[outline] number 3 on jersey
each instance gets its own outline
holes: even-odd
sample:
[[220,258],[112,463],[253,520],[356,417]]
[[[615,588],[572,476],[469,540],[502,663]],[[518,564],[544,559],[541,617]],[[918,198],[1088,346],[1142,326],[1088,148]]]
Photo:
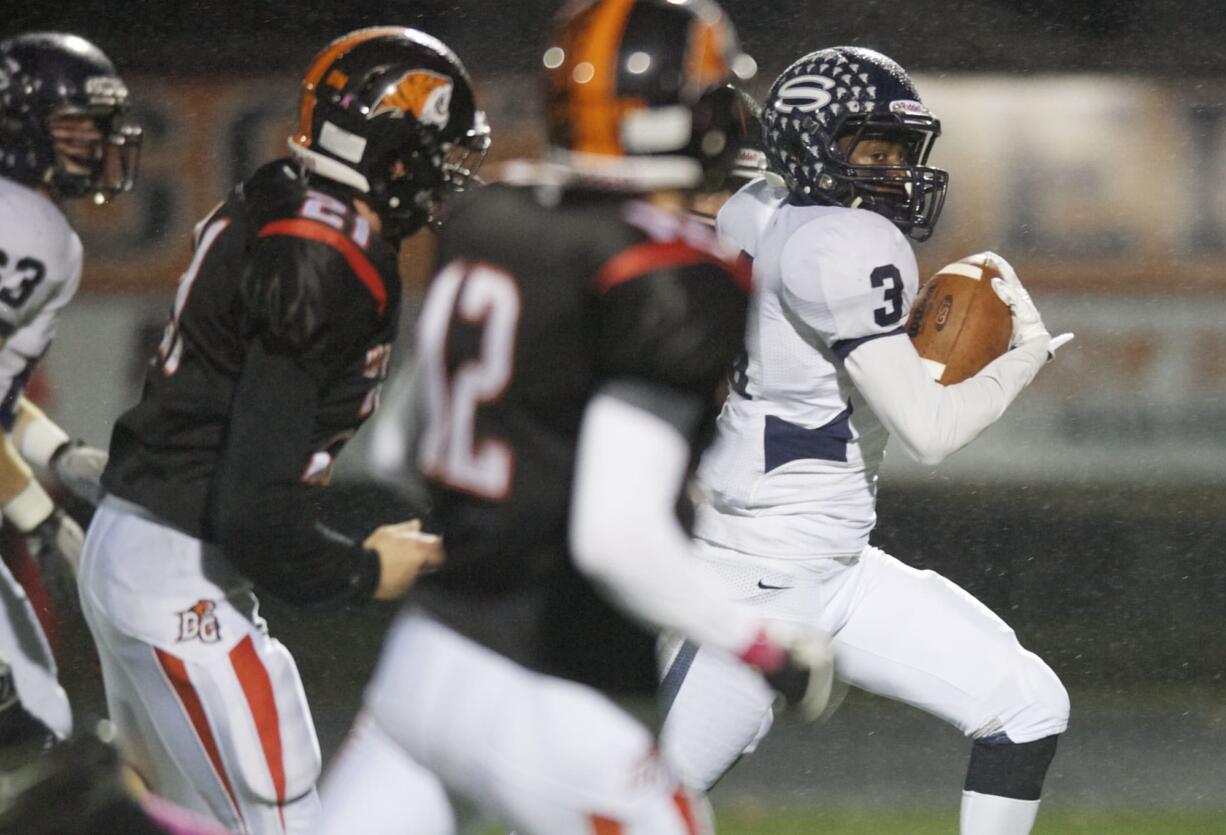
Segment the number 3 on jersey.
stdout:
[[903,295],[903,281],[900,271],[892,263],[877,267],[873,270],[870,276],[871,285],[875,288],[885,288],[883,298],[886,306],[874,309],[874,320],[878,326],[885,327],[896,324],[901,320],[903,311],[902,299]]
[[[494,266],[453,261],[435,278],[419,322],[418,348],[429,414],[419,449],[419,464],[424,474],[457,490],[498,502],[509,493],[514,467],[514,452],[503,439],[479,435],[476,426],[477,408],[497,399],[509,385],[514,366],[514,350],[521,309],[520,293],[513,277]],[[457,326],[475,329],[478,333],[476,357],[453,357],[449,368],[449,349],[456,350],[452,336]]]

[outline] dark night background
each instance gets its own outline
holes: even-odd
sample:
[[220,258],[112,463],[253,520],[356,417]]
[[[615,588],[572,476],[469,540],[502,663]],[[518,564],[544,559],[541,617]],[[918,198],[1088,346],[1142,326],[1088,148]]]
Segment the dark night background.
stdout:
[[[1073,690],[1073,727],[1051,778],[1073,802],[1124,803],[1167,785],[1166,802],[1225,809],[1226,737],[1226,568],[1226,477],[1213,484],[1131,483],[1123,486],[1088,478],[1085,483],[1001,485],[987,475],[981,480],[937,476],[919,483],[882,487],[876,543],[914,565],[944,572],[1004,617],[1028,647],[1043,656]],[[1226,79],[1226,9],[1221,0],[1082,0],[982,0],[970,4],[937,0],[813,2],[794,0],[728,0],[723,3],[760,68],[756,89],[762,89],[793,57],[822,46],[848,42],[881,49],[913,72],[940,75],[996,71],[1016,76],[1090,72],[1188,83]],[[242,78],[245,74],[299,73],[327,40],[359,26],[405,23],[441,37],[461,56],[478,84],[510,72],[534,72],[556,0],[372,2],[80,0],[65,3],[1,1],[0,34],[35,29],[74,31],[95,40],[124,71],[147,76]],[[269,599],[264,609],[273,629],[298,657],[326,753],[340,741],[392,608],[296,613]],[[893,755],[882,737],[893,734],[961,767],[961,740],[928,718],[855,697],[813,746],[877,766]],[[100,709],[88,647],[69,640],[66,682],[81,711]],[[931,803],[923,778],[910,774],[883,790]],[[727,791],[776,796],[748,776]],[[875,742],[859,734],[863,727],[882,729]],[[840,777],[830,768],[826,774],[838,795]],[[1190,784],[1218,786],[1206,795]],[[366,488],[348,484],[358,501]]]
[[[803,51],[838,43],[856,43],[882,49],[912,71],[1008,70],[1027,73],[1060,70],[1084,70],[1188,76],[1226,73],[1226,12],[1218,0],[981,0],[977,2],[850,0],[839,3],[796,0],[731,0],[722,4],[738,27],[744,45],[769,76]],[[28,3],[6,0],[3,27],[7,32],[46,27],[86,33],[126,69],[174,74],[209,72],[228,74],[302,66],[323,43],[344,31],[366,25],[403,24],[425,29],[456,49],[476,77],[535,65],[547,25],[559,3],[552,0],[414,1],[324,3],[299,0],[198,0],[84,0]]]

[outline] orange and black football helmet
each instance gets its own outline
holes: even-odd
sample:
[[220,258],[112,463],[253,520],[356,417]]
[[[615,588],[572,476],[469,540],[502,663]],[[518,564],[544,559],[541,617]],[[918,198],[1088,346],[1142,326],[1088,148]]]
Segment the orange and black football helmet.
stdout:
[[714,0],[589,0],[564,6],[543,58],[549,143],[556,159],[574,170],[615,187],[650,189],[710,187],[731,166],[746,117],[741,99],[729,82],[751,78],[757,67],[751,58],[740,50],[733,25]]
[[483,113],[476,108],[471,82],[459,58],[441,41],[411,28],[389,26],[360,29],[336,39],[316,56],[302,82],[299,129],[289,139],[289,148],[309,171],[360,191],[383,220],[383,234],[394,241],[409,235],[431,219],[445,190],[462,190],[471,179],[489,147],[489,132]]

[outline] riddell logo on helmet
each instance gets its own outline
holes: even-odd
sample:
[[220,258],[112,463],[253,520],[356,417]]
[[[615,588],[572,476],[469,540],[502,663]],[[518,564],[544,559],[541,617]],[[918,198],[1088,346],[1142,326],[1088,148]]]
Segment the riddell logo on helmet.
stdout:
[[432,71],[419,69],[408,71],[386,91],[376,103],[368,119],[390,112],[400,117],[411,113],[420,123],[444,127],[449,120],[453,83],[449,77]]
[[890,102],[889,109],[890,113],[902,112],[917,115],[929,115],[929,111],[922,103],[912,100],[895,100]]
[[830,78],[814,75],[803,75],[789,80],[780,87],[772,108],[781,113],[789,113],[796,111],[807,113],[817,111],[832,101],[830,90],[836,87],[836,82]]
[[220,640],[220,626],[217,618],[214,613],[215,605],[213,601],[205,599],[199,601],[188,609],[178,613],[179,623],[179,633],[177,641],[182,642],[198,640],[204,643],[214,643]]
[[118,102],[125,102],[128,96],[128,91],[123,81],[117,77],[109,76],[92,76],[85,80],[84,88],[87,95],[92,99],[106,99]]

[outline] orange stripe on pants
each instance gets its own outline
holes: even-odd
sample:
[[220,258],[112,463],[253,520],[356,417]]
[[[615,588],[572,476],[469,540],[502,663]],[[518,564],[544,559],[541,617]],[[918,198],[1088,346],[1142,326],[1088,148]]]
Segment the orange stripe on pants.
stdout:
[[269,676],[254,647],[251,636],[247,635],[231,650],[230,656],[232,664],[247,701],[257,729],[274,788],[281,818],[282,825],[284,829],[285,775],[279,720],[273,688]]
[[237,818],[242,821],[242,816],[236,797],[225,770],[214,735],[208,721],[201,699],[190,679],[185,663],[177,657],[154,647],[154,652],[159,663],[173,688],[229,799]]

